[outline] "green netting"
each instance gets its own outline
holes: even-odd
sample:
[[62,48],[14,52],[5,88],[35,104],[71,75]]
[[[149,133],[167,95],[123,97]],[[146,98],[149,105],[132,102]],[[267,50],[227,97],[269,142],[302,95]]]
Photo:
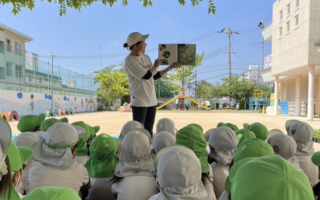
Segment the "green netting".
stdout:
[[79,97],[91,95],[95,98],[95,90],[99,88],[99,84],[94,84],[93,76],[90,76],[90,72],[86,75],[71,71],[62,67],[53,65],[51,63],[38,60],[37,55],[23,52],[16,52],[9,48],[4,48],[0,46],[0,90],[6,90],[43,93],[45,94],[52,93],[56,95],[79,96]]

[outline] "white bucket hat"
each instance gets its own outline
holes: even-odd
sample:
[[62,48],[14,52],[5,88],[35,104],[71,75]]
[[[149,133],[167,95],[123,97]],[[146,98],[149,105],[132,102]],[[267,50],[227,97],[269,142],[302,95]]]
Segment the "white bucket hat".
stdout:
[[154,151],[157,153],[162,149],[166,147],[175,145],[176,141],[176,139],[172,134],[172,133],[164,131],[161,131],[154,137],[152,143]]
[[271,144],[270,143],[270,141],[273,136],[280,134],[284,134],[281,130],[277,129],[273,129],[269,131],[268,134],[267,139],[267,143]]
[[296,122],[299,122],[299,120],[298,120],[292,119],[294,120],[287,120],[285,123],[285,128],[288,134],[290,126]]
[[76,145],[79,139],[84,135],[85,131],[82,127],[68,124],[69,123],[57,123],[52,126],[46,131],[45,139],[36,143],[33,147],[34,153],[32,158],[36,161],[47,165],[57,167],[63,169],[67,169],[71,166],[73,162],[73,158],[71,148]]
[[126,135],[122,141],[121,146],[119,150],[119,161],[116,167],[115,174],[117,177],[138,176],[154,176],[155,172],[151,155],[150,149],[150,145],[148,137],[143,133],[139,131],[132,131]]
[[290,127],[288,133],[289,136],[293,137],[293,138],[296,142],[297,146],[297,150],[296,155],[301,156],[308,156],[313,154],[315,150],[314,149],[312,140],[314,136],[314,131],[310,125],[304,122],[296,121]]
[[209,143],[214,149],[215,147],[216,160],[220,163],[224,165],[227,165],[231,163],[234,157],[234,149],[237,147],[238,143],[238,139],[236,134],[231,128],[224,126],[214,129],[213,128],[210,134]]
[[127,39],[128,48],[129,48],[135,44],[141,41],[145,41],[149,36],[148,34],[146,35],[142,35],[142,34],[138,32],[134,32],[130,34]]
[[7,153],[11,139],[11,129],[9,124],[5,121],[1,119],[0,120],[0,182],[2,179],[2,177],[8,173],[8,167],[6,164],[5,160],[7,156]]
[[193,151],[185,147],[173,146],[162,155],[160,157],[157,169],[157,180],[160,186],[160,190],[159,199],[164,200],[181,200],[185,199],[192,200],[209,200],[206,190],[201,180],[201,167],[199,159],[196,156]]
[[45,139],[46,132],[44,131],[38,131],[34,133],[39,136],[41,139]]
[[275,154],[280,156],[288,161],[299,169],[300,169],[300,166],[298,161],[295,155],[297,149],[297,145],[294,139],[291,137],[284,134],[277,134],[272,137],[271,136],[270,143],[269,143],[273,149]]
[[123,126],[119,136],[119,140],[122,141],[124,139],[125,135],[132,131],[133,131],[137,129],[144,129],[144,125],[141,123],[137,121],[128,121],[128,122],[123,125],[125,126]]
[[33,145],[41,140],[41,139],[38,135],[33,132],[22,132],[24,133],[20,133],[13,141],[17,146],[25,146],[31,148],[32,148]]
[[168,118],[162,118],[164,119],[160,119],[157,124],[156,128],[156,132],[158,133],[162,131],[165,131],[170,133],[174,135],[176,134],[176,129],[174,121]]

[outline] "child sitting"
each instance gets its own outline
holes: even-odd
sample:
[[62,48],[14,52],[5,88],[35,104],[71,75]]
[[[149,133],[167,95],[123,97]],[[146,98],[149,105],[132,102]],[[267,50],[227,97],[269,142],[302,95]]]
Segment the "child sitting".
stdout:
[[101,200],[99,199],[108,200],[113,200],[114,198],[111,189],[112,184],[110,181],[115,174],[115,169],[118,162],[116,157],[117,145],[113,138],[106,134],[101,134],[93,139],[89,149],[90,153],[90,157],[85,166],[89,173],[91,184],[91,188],[89,192],[88,200]]
[[87,170],[83,165],[74,162],[74,158],[77,152],[77,143],[84,133],[84,128],[77,126],[73,126],[66,123],[57,123],[50,127],[46,132],[46,136],[45,140],[38,142],[33,146],[34,152],[33,159],[39,163],[30,169],[29,176],[29,192],[40,187],[64,187],[72,189],[77,193],[86,193],[90,187],[90,182]]
[[176,129],[174,121],[168,118],[163,118],[159,120],[156,127],[156,132],[157,134],[162,131],[165,131],[170,133],[175,136],[176,134]]
[[199,160],[196,156],[193,151],[185,147],[177,146],[171,146],[165,153],[161,155],[157,167],[157,183],[160,189],[160,193],[157,194],[148,199],[150,200],[167,199],[177,200],[179,199],[198,200],[212,200],[209,198],[205,188],[201,180],[202,179],[201,172],[201,164]]
[[176,139],[171,133],[164,131],[160,131],[154,138],[153,136],[152,149],[153,147],[152,152],[155,155],[162,149],[168,146],[171,146],[175,144],[176,143]]
[[[27,147],[32,148],[33,145],[41,140],[41,138],[36,134],[32,132],[24,132],[20,134],[12,141],[18,146],[23,146]],[[29,191],[29,185],[28,180],[29,176],[29,172],[32,167],[38,163],[31,159],[29,159],[24,163],[24,167],[22,175],[22,180],[19,185],[16,191],[22,194],[30,192]]]
[[21,118],[20,119],[17,126],[18,130],[22,132],[35,132],[40,130],[40,127],[43,122],[45,119],[45,114],[41,114],[37,115],[28,115],[24,116]]
[[117,200],[139,200],[148,199],[152,196],[158,192],[154,177],[155,171],[152,160],[150,149],[150,145],[148,137],[144,133],[137,131],[132,131],[126,135],[122,141],[120,149],[120,156],[119,161],[116,167],[115,174],[113,180],[112,191],[114,195]]

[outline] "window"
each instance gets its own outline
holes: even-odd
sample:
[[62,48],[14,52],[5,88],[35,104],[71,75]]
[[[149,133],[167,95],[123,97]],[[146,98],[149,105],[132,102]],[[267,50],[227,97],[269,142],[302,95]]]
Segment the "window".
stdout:
[[290,9],[290,4],[288,4],[287,7],[287,14],[289,15],[291,10]]
[[283,17],[283,11],[281,9],[280,14],[280,21],[282,21]]
[[10,51],[11,51],[11,43],[10,39],[6,39],[6,49]]
[[15,52],[19,53],[23,53],[21,51],[21,44],[17,42],[15,42]]
[[0,67],[0,79],[5,79],[5,68],[4,67]]
[[299,26],[299,15],[296,15],[295,18],[295,25],[298,26]]
[[29,82],[33,81],[32,80],[32,78],[30,74],[28,77]]
[[279,35],[281,38],[282,34],[282,27],[280,27],[279,30]]
[[287,32],[290,32],[290,21],[288,21],[286,27],[287,25]]
[[15,68],[16,74],[16,78],[21,77],[19,78],[23,78],[23,75],[22,70],[23,66],[20,66],[20,68],[17,64]]
[[12,76],[12,67],[11,63],[6,63],[6,75],[8,76]]
[[39,83],[42,83],[42,78],[40,76],[39,81]]
[[296,0],[296,7],[299,7],[300,1],[301,0]]

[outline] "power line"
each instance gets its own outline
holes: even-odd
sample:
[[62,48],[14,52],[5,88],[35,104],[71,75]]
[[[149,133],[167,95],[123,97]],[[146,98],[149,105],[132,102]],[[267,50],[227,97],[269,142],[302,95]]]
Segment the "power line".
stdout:
[[[94,59],[107,58],[118,57],[122,57],[127,55],[127,53],[120,53],[116,54],[112,54],[100,55],[80,56],[79,55],[73,56],[60,56],[56,58],[63,59]],[[207,34],[188,40],[185,41],[187,42],[192,42],[201,40],[218,34],[219,33],[214,32],[212,33]],[[248,29],[240,30],[241,33],[247,33],[259,31],[259,29],[257,28],[252,28]],[[38,55],[38,57],[47,58],[51,58],[51,55]],[[158,50],[158,48],[154,48],[147,50],[147,52],[153,52]]]

